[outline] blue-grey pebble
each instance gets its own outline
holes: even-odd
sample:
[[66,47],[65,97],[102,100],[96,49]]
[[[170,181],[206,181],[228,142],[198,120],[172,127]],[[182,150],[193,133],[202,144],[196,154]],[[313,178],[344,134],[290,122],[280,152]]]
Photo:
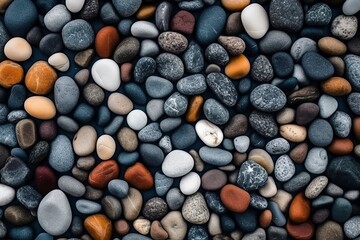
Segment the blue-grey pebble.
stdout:
[[284,154],[290,150],[290,143],[285,139],[281,137],[280,137],[272,140],[267,143],[265,149],[266,147],[266,151],[270,154],[276,155],[279,154]]
[[69,49],[75,51],[79,51],[83,50],[87,48],[93,43],[95,35],[94,30],[93,31],[91,24],[86,21],[82,19],[76,19],[67,23],[62,29],[62,37],[64,45]]
[[334,202],[331,210],[332,218],[335,221],[340,223],[344,223],[345,221],[349,219],[352,213],[352,205],[347,199],[343,198],[339,197],[341,198],[337,198]]
[[[0,238],[5,238],[5,237],[7,233],[7,229],[4,223],[2,223],[4,222],[0,220]],[[0,215],[2,219],[2,216],[3,214]]]
[[166,201],[168,205],[169,209],[173,210],[177,210],[182,207],[183,204],[185,200],[185,197],[181,192],[179,188],[173,188],[169,190],[166,195]]
[[185,95],[196,95],[201,94],[205,92],[207,88],[207,87],[204,74],[193,74],[195,75],[190,75],[183,78],[178,81],[176,85],[177,90],[181,93]]
[[2,124],[6,123],[8,114],[9,113],[9,109],[6,104],[0,104],[0,124]]
[[334,198],[330,196],[326,195],[320,195],[311,202],[311,206],[314,208],[327,208],[334,203]]
[[251,160],[246,160],[248,161],[243,162],[239,170],[238,175],[236,181],[237,185],[244,189],[248,191],[251,190],[256,190],[265,185],[266,182],[268,178],[268,175],[265,169],[259,164]]
[[138,134],[138,138],[140,141],[147,142],[154,142],[158,140],[162,137],[162,133],[160,129],[159,123],[155,122],[149,124],[140,130]]
[[316,41],[323,37],[331,35],[330,30],[329,28],[323,27],[305,27],[302,29],[301,30],[299,35],[302,37],[305,37],[316,40]]
[[225,233],[229,233],[233,232],[236,228],[237,227],[235,221],[231,215],[229,213],[225,213],[225,214],[220,215],[220,220],[221,228],[224,232]]
[[129,187],[128,183],[126,181],[119,179],[112,179],[108,184],[108,190],[111,194],[115,196],[115,197],[122,198],[126,197],[128,195]]
[[[1,22],[0,20],[0,49],[4,49],[4,47],[9,40],[10,40],[10,36],[5,27],[2,20]],[[3,51],[1,51],[0,54],[0,61],[5,60],[5,55]]]
[[26,151],[23,149],[19,147],[16,147],[11,149],[10,154],[11,156],[16,157],[22,160],[22,161],[26,161],[28,160],[28,156]]
[[133,75],[135,82],[139,82],[139,83],[143,82],[149,77],[155,73],[156,67],[156,62],[153,58],[149,57],[141,57],[136,63],[134,69],[134,73]]
[[26,185],[21,187],[16,191],[16,197],[19,202],[28,209],[31,210],[35,210],[38,206],[43,197],[38,191],[31,186],[30,185]]
[[163,132],[168,132],[173,130],[180,126],[182,121],[181,118],[177,117],[173,118],[167,118],[163,119],[160,123],[160,127]]
[[335,70],[331,62],[321,55],[316,52],[310,51],[311,52],[307,52],[302,56],[301,61],[302,66],[307,77],[315,81],[322,81],[327,79],[333,76],[335,71]]
[[278,30],[271,30],[261,39],[259,43],[259,47],[262,53],[270,55],[277,52],[282,51],[286,51],[290,49],[292,42],[291,38],[288,33]]
[[210,239],[208,233],[207,229],[204,226],[194,225],[189,229],[187,239],[190,240],[208,240]]
[[8,236],[10,239],[17,240],[33,240],[34,236],[34,230],[29,226],[17,226],[19,227],[15,227],[9,228],[7,237]]
[[138,84],[131,82],[124,85],[124,89],[127,97],[129,97],[132,101],[133,103],[141,105],[145,105],[147,101],[147,99],[146,95],[142,89]]
[[184,69],[185,71],[184,65],[182,61],[177,55],[170,53],[162,53],[156,57],[156,69],[159,74],[163,77],[171,81],[176,81],[180,79],[184,74]]
[[299,61],[306,52],[313,51],[317,51],[317,43],[312,39],[306,37],[302,37],[294,41],[294,42],[291,47],[290,53],[293,58],[295,61]]
[[197,139],[197,135],[193,126],[194,125],[188,124],[184,124],[177,128],[171,136],[171,142],[174,147],[178,149],[185,149],[192,146],[196,141]]
[[161,196],[165,196],[165,195],[171,187],[174,181],[174,179],[169,177],[158,171],[157,171],[154,176],[155,188],[156,194],[161,197]]
[[131,27],[134,22],[133,20],[129,19],[125,18],[127,19],[122,19],[117,26],[117,28],[120,34],[124,36],[130,36],[131,32]]
[[354,216],[345,222],[344,227],[344,232],[347,237],[353,239],[359,236],[360,234],[360,227],[359,229],[360,223],[360,216]]
[[118,12],[121,17],[126,18],[131,16],[140,8],[142,1],[140,0],[134,0],[130,1],[126,0],[112,0],[112,2],[115,8]]
[[54,238],[53,236],[47,233],[43,232],[44,233],[41,233],[38,235],[37,236],[35,239],[36,240],[53,240]]
[[156,146],[158,145],[148,143],[144,143],[140,145],[139,150],[140,155],[142,158],[142,159],[146,165],[154,167],[159,166],[161,165],[164,159],[164,154],[160,147]]
[[183,10],[192,11],[197,11],[203,8],[204,6],[204,2],[201,0],[191,0],[189,1],[182,1],[178,3],[179,8]]
[[245,94],[249,92],[252,87],[252,80],[251,82],[250,78],[244,78],[239,81],[238,90],[240,94]]
[[164,78],[156,76],[151,76],[147,78],[145,84],[145,88],[148,95],[153,98],[163,98],[167,96],[172,92],[174,87],[172,83],[168,80]]
[[18,110],[23,109],[23,106],[27,96],[27,91],[24,85],[23,85],[18,84],[11,87],[10,94],[8,98],[7,106],[11,109],[14,110]]
[[155,16],[155,21],[157,28],[161,31],[168,31],[170,27],[170,21],[172,16],[173,10],[173,4],[163,1],[165,2],[162,2],[157,6]]
[[222,214],[226,212],[227,210],[226,208],[221,201],[219,193],[215,192],[209,191],[205,193],[205,199],[208,206],[214,213],[218,214]]
[[329,24],[331,20],[332,16],[332,11],[328,4],[322,3],[316,3],[309,8],[305,14],[305,22],[307,25],[314,26],[320,26]]
[[280,78],[286,78],[291,76],[294,70],[294,64],[292,56],[289,53],[285,52],[277,52],[271,56],[271,62],[275,75],[276,76]]
[[101,7],[100,12],[100,17],[102,21],[103,22],[107,25],[116,25],[120,22],[120,18],[117,13],[115,9],[111,3],[107,2]]
[[331,117],[329,121],[333,128],[334,132],[335,135],[341,138],[346,138],[350,133],[352,125],[352,120],[350,116],[346,112],[340,111],[336,111]]
[[249,121],[251,126],[256,132],[265,137],[275,137],[278,133],[278,127],[273,115],[272,114],[259,111],[256,110],[251,113],[249,117]]
[[308,129],[308,137],[311,143],[315,146],[320,147],[324,147],[328,145],[332,142],[334,133],[332,128],[329,122],[323,119],[315,119],[310,125]]
[[284,215],[280,209],[277,203],[273,201],[269,201],[268,204],[268,208],[272,213],[273,218],[272,219],[273,222],[276,226],[281,227],[285,225],[286,223],[286,219]]
[[140,155],[138,152],[128,152],[122,151],[118,156],[118,162],[122,165],[129,166],[133,164],[139,159]]
[[75,133],[79,128],[79,124],[73,119],[67,116],[63,115],[57,118],[57,125],[63,130],[70,133]]
[[153,99],[149,101],[146,106],[146,112],[151,121],[156,121],[162,117],[164,113],[164,105],[165,101],[161,99]]
[[269,59],[264,55],[259,55],[259,56],[255,58],[254,62],[252,64],[251,71],[250,73],[253,80],[264,83],[264,82],[268,82],[272,80],[274,76],[274,71]]
[[268,204],[268,203],[267,199],[255,193],[250,193],[250,206],[254,208],[259,210],[263,210],[267,208]]
[[311,179],[311,178],[310,174],[305,171],[302,171],[293,177],[283,185],[285,191],[292,193],[297,192],[307,186]]
[[228,138],[224,138],[222,144],[222,145],[225,150],[230,151],[234,150],[235,147],[234,146],[233,140]]
[[353,92],[349,94],[347,98],[347,102],[352,112],[357,115],[360,115],[360,93],[358,92]]
[[266,231],[266,232],[268,239],[285,240],[289,239],[288,238],[288,235],[286,229],[284,228],[274,226],[270,226]]
[[233,156],[232,156],[231,152],[225,150],[220,148],[214,148],[206,146],[204,146],[200,148],[199,153],[201,159],[205,162],[212,165],[217,166],[224,166],[228,164],[232,161]]
[[295,165],[291,159],[288,155],[284,154],[285,155],[281,155],[276,161],[274,169],[274,173],[275,177],[278,181],[283,182],[287,181],[293,177],[295,173]]
[[223,74],[221,73],[211,73],[207,75],[206,80],[207,83],[210,88],[221,102],[225,104],[226,106],[231,107],[235,105],[237,101],[238,97],[238,95],[235,87],[232,81]]
[[254,232],[256,229],[258,225],[257,217],[257,213],[256,210],[250,208],[245,211],[246,212],[240,213],[236,213],[235,216],[235,220],[240,230],[246,233]]
[[124,118],[123,116],[115,116],[111,121],[104,129],[104,133],[109,135],[113,135],[114,134],[118,131],[121,126],[123,122]]
[[80,197],[84,195],[86,190],[84,184],[75,178],[71,176],[63,175],[65,176],[61,176],[58,180],[58,187],[64,192],[72,196],[76,197]]
[[290,94],[294,91],[297,86],[298,88],[298,79],[295,77],[291,77],[287,79],[286,79],[278,84],[277,83],[277,87],[281,89],[285,94]]
[[67,136],[63,135],[59,135],[52,141],[51,145],[51,149],[49,155],[49,160],[48,160],[51,167],[58,172],[66,172],[70,170],[73,166],[74,164],[74,155],[71,142]]
[[270,2],[269,11],[269,19],[271,24],[273,28],[290,32],[295,32],[299,31],[302,27],[304,22],[304,16],[302,4],[297,0],[274,0]]
[[253,89],[250,95],[250,101],[254,107],[258,109],[259,110],[266,112],[275,112],[280,110],[286,105],[287,99],[287,98],[284,92],[280,89],[274,85],[270,84],[262,84]]
[[137,233],[129,233],[127,234],[121,239],[126,240],[151,240],[151,238],[145,236]]
[[80,96],[80,92],[78,87],[74,80],[70,77],[66,76],[62,76],[56,80],[54,87],[54,101],[58,112],[62,114],[67,114],[71,112],[76,106]]
[[30,170],[25,163],[25,162],[20,159],[16,157],[9,157],[5,165],[0,171],[1,179],[1,183],[5,184],[12,187],[18,187],[23,185],[28,181],[31,176],[31,174]]
[[244,53],[246,56],[250,56],[254,57],[258,55],[259,53],[259,48],[257,42],[248,35],[246,33],[242,33],[238,35],[245,43],[246,47]]
[[61,52],[64,46],[61,34],[57,33],[50,33],[41,38],[41,39],[39,43],[39,48],[42,53],[47,56],[50,56],[55,53],[60,52]]
[[15,126],[12,124],[8,123],[6,124],[0,125],[0,133],[1,131],[0,138],[0,143],[10,147],[15,147],[17,146],[17,142],[15,130]]
[[210,98],[206,100],[203,106],[203,111],[206,118],[211,122],[217,125],[222,125],[228,122],[229,120],[230,115],[228,110],[222,104],[216,100],[212,98]]
[[38,19],[38,12],[36,7],[32,0],[16,0],[11,2],[11,3],[7,8],[5,12],[4,19],[4,23],[7,29],[12,36],[19,36],[24,37],[28,32],[36,23]]
[[251,110],[250,94],[246,94],[241,96],[236,104],[236,110],[240,112],[240,113],[244,113],[248,111],[250,108]]
[[253,145],[255,147],[260,148],[264,148],[266,146],[267,142],[267,140],[262,136],[256,132],[252,132],[250,135],[250,141],[251,145]]
[[360,78],[358,77],[360,74],[360,57],[356,55],[350,54],[349,54],[344,57],[344,60],[346,68],[345,72],[347,77],[347,78],[351,84],[354,89],[358,91],[360,90]]
[[170,117],[178,117],[183,115],[186,111],[188,106],[188,102],[187,97],[183,95],[178,92],[174,92],[173,94],[168,97],[164,104],[164,110],[167,116],[168,115]]
[[205,56],[208,62],[221,66],[225,66],[229,61],[229,56],[227,52],[224,47],[217,43],[212,43],[206,48],[205,52]]
[[192,41],[191,41],[183,55],[183,60],[185,68],[188,73],[193,74],[198,73],[202,71],[204,67],[204,59],[203,52],[201,48],[196,42]]
[[80,199],[76,201],[75,206],[77,211],[83,214],[88,215],[97,213],[101,211],[102,207],[100,204],[94,201],[89,200],[85,199]]
[[214,42],[219,36],[223,30],[225,26],[226,20],[226,13],[222,7],[218,6],[210,6],[203,10],[198,19],[197,22],[195,30],[195,36],[198,42],[202,45],[207,45]]
[[68,10],[64,4],[59,4],[55,6],[44,16],[44,24],[46,28],[52,32],[60,32],[64,25],[70,21],[71,21],[71,14]]
[[162,149],[165,154],[169,153],[170,151],[171,153],[173,146],[172,148],[171,138],[167,135],[163,136],[159,141],[158,146]]
[[103,127],[107,125],[111,119],[111,113],[109,109],[105,106],[103,105],[98,108],[97,115],[96,123],[101,127]]
[[73,112],[73,118],[78,122],[82,124],[85,124],[90,123],[93,118],[95,114],[95,110],[91,105],[84,103],[79,103]]

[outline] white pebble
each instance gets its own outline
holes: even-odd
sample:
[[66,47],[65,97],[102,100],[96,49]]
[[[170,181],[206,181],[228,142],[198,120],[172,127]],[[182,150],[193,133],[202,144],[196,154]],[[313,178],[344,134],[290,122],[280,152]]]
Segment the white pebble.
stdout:
[[194,165],[194,161],[191,155],[185,151],[181,150],[174,150],[167,154],[162,164],[162,170],[165,175],[172,178],[179,177],[183,176],[190,172]]
[[136,21],[131,27],[130,32],[131,30],[131,34],[135,37],[144,38],[154,38],[158,37],[159,33],[159,32],[156,26],[152,23],[148,21]]
[[67,8],[70,12],[75,13],[79,12],[83,7],[85,2],[85,0],[66,0],[65,3],[65,4]]
[[195,128],[196,132],[199,137],[207,146],[212,147],[216,147],[220,145],[223,140],[223,133],[221,129],[217,126],[207,120],[202,120],[198,121],[195,126]]
[[259,4],[255,3],[253,3],[244,8],[242,12],[241,13],[241,20],[246,32],[248,33],[248,35],[254,39],[259,39],[263,37],[265,35],[269,28],[269,21],[267,13],[263,7]]
[[234,145],[236,150],[241,153],[245,153],[248,149],[250,145],[250,140],[248,136],[242,135],[244,136],[239,136],[234,139]]
[[127,116],[127,123],[129,127],[136,131],[138,131],[145,127],[147,123],[147,116],[142,110],[136,109],[134,110],[132,110]]
[[114,60],[108,59],[98,59],[93,65],[91,71],[92,77],[96,84],[97,84],[104,89],[108,91],[112,92],[118,89],[120,86],[121,81],[120,76],[120,70],[118,65]]
[[10,203],[15,197],[15,191],[12,187],[2,184],[0,184],[0,206],[4,206]]
[[191,195],[195,193],[200,188],[201,182],[200,176],[196,173],[195,172],[191,172],[181,178],[179,186],[181,192],[186,195]]

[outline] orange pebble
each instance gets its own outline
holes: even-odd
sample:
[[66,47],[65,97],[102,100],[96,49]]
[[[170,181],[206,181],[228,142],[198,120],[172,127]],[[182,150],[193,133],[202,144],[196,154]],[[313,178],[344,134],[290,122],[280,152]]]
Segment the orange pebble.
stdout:
[[98,188],[105,188],[110,181],[118,177],[119,175],[120,170],[118,165],[116,161],[114,160],[108,160],[106,161],[100,162],[90,173],[88,179],[89,184],[93,187]]
[[250,197],[249,193],[242,189],[232,184],[227,184],[221,189],[220,194],[220,198],[225,207],[231,211],[238,213],[242,213],[242,212],[246,211],[250,203]]
[[42,95],[44,95],[50,93],[53,89],[55,82],[57,78],[57,74],[56,72],[47,62],[43,61],[37,61],[31,66],[26,75],[25,80],[25,84],[29,91],[30,91],[35,94]]
[[360,117],[355,117],[353,120],[353,126],[352,124],[353,132],[357,140],[360,140]]
[[136,14],[136,18],[140,20],[144,20],[153,17],[156,11],[156,6],[150,5],[142,5]]
[[246,56],[242,54],[239,55],[234,57],[230,59],[230,60],[226,66],[225,69],[225,73],[229,78],[234,79],[239,79],[245,77],[249,73],[250,69],[250,63]]
[[267,209],[265,210],[260,214],[259,219],[259,223],[260,227],[264,228],[265,229],[269,227],[271,223],[272,219],[272,212],[269,210]]
[[289,209],[289,217],[292,222],[297,223],[303,223],[309,220],[311,209],[311,205],[310,200],[306,198],[304,193],[300,192],[293,199]]
[[230,11],[240,11],[244,9],[244,8],[250,4],[250,0],[222,0],[221,2],[225,9],[229,10]]
[[111,222],[105,215],[101,214],[96,214],[90,216],[86,218],[84,222],[84,226],[88,233],[96,240],[110,240],[112,235],[112,224]]
[[120,42],[120,36],[117,29],[115,27],[111,26],[107,26],[102,28],[101,28],[96,35],[95,40],[95,49],[98,55],[102,58],[108,58],[113,55],[115,49]]
[[124,180],[125,180],[131,185],[136,188],[140,190],[147,190],[153,187],[154,183],[154,181],[153,177],[151,173],[142,163],[138,162],[133,165],[127,168],[124,175]]
[[321,83],[321,89],[327,94],[333,96],[343,96],[349,94],[352,90],[351,84],[345,78],[339,77],[331,77],[331,78],[326,80]]
[[291,239],[302,240],[311,240],[315,232],[315,228],[313,224],[310,222],[303,223],[299,224],[294,224],[289,221],[288,221],[286,225],[286,229],[288,232],[288,234],[293,238]]
[[354,146],[352,141],[350,139],[346,138],[334,138],[332,142],[328,147],[328,151],[333,154],[336,155],[345,155],[350,154],[353,150]]
[[200,95],[196,95],[198,96],[194,96],[190,101],[189,105],[185,118],[189,123],[193,123],[197,121],[199,118],[201,114],[204,101],[203,97]]
[[19,65],[19,64],[9,60],[5,60],[0,63],[0,86],[4,87],[5,88],[9,88],[16,84],[20,83],[22,80],[24,76],[24,71],[21,65]]

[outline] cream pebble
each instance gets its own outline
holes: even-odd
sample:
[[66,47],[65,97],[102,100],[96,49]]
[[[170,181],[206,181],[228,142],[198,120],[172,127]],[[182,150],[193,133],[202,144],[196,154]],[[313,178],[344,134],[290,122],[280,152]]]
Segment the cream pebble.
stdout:
[[281,136],[288,140],[292,142],[302,142],[305,140],[307,135],[307,131],[305,127],[294,124],[285,124],[280,127],[280,132]]
[[11,38],[5,45],[4,48],[4,52],[7,58],[11,60],[20,62],[28,60],[31,57],[32,53],[32,49],[30,45],[24,38],[18,37],[13,37],[15,38]]
[[95,128],[89,125],[85,125],[80,128],[75,135],[72,142],[74,152],[79,156],[85,156],[89,155],[95,150],[97,138],[97,134]]
[[223,133],[219,127],[210,122],[206,120],[201,120],[196,123],[195,128],[196,132],[198,136],[207,146],[212,147],[216,147],[220,145],[222,143],[223,139]]
[[254,39],[259,39],[263,37],[265,35],[269,28],[269,21],[267,13],[263,7],[259,4],[255,3],[253,3],[244,8],[241,14],[241,20],[246,32]]
[[191,172],[181,178],[179,186],[181,192],[186,195],[191,195],[195,193],[200,188],[201,182],[200,176],[196,173],[195,172]]
[[70,66],[70,62],[67,56],[63,53],[59,52],[60,53],[55,53],[49,57],[48,62],[51,66],[58,70],[62,72],[66,72],[69,68]]
[[107,160],[111,158],[114,154],[116,150],[116,144],[113,138],[109,135],[103,135],[99,137],[96,144],[96,150],[98,157],[102,160]]
[[120,70],[118,64],[114,61],[110,59],[98,59],[93,65],[91,69],[91,73],[92,77],[96,84],[97,84],[104,89],[110,92],[112,92],[116,90],[120,87],[121,81],[120,74]]
[[49,98],[41,96],[31,96],[33,97],[29,97],[24,103],[24,108],[27,113],[35,118],[42,120],[46,120],[51,119],[56,115],[56,109],[54,103]]
[[131,27],[131,33],[134,37],[145,38],[154,38],[158,37],[159,33],[159,32],[156,26],[152,23],[148,21],[136,21]]
[[136,131],[140,130],[147,125],[147,116],[144,111],[137,109],[134,110],[132,110],[127,116],[127,123],[129,126],[131,128]]
[[85,0],[66,0],[65,3],[65,4],[67,8],[70,12],[75,13],[79,12],[83,7],[85,2]]

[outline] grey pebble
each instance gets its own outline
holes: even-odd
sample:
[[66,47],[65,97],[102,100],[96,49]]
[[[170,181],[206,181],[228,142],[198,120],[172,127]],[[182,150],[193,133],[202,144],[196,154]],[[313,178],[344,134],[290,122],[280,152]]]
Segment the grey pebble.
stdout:
[[62,37],[64,45],[69,49],[75,51],[79,51],[83,50],[87,48],[93,43],[95,35],[91,25],[86,21],[82,19],[76,19],[67,23],[62,29]]
[[276,29],[281,30],[292,32],[297,32],[302,28],[304,20],[304,15],[302,6],[299,0],[274,0],[270,2],[269,13],[269,17],[271,25]]
[[28,209],[31,210],[35,210],[38,206],[42,198],[43,198],[41,194],[36,191],[33,187],[29,185],[25,185],[25,186],[19,188],[16,192],[16,197],[19,202]]
[[168,97],[164,104],[164,110],[167,116],[168,115],[170,117],[178,117],[183,115],[186,111],[188,106],[188,102],[187,98],[178,92],[174,92],[173,94]]
[[16,123],[21,120],[27,118],[28,116],[27,112],[23,110],[12,110],[14,111],[9,112],[7,116],[7,121],[11,123]]
[[124,0],[112,0],[112,2],[116,10],[117,10],[121,17],[126,18],[131,16],[140,8],[142,1],[140,0],[134,0],[130,1]]
[[80,197],[84,195],[86,190],[84,185],[79,181],[73,177],[64,175],[65,176],[61,176],[58,180],[58,185],[59,189],[72,196],[76,197]]
[[104,128],[104,132],[105,134],[112,135],[116,133],[120,128],[124,120],[124,117],[122,116],[115,116],[109,124]]
[[250,124],[253,129],[261,135],[267,137],[275,137],[278,133],[278,127],[276,122],[272,114],[268,113],[266,113],[255,110],[250,114],[249,119]]
[[281,110],[285,105],[287,101],[287,98],[284,92],[279,88],[271,84],[262,84],[253,89],[250,95],[250,101],[253,106],[259,110],[266,112],[275,112]]
[[184,65],[181,59],[177,56],[173,54],[169,53],[161,53],[161,54],[157,56],[156,61],[157,65],[156,69],[159,74],[163,77],[171,81],[176,81],[180,79],[184,74]]
[[159,123],[155,122],[149,124],[140,130],[138,134],[138,138],[140,141],[147,142],[154,142],[160,139],[162,135],[162,133],[160,129]]
[[323,119],[315,119],[310,125],[308,131],[308,137],[311,143],[316,146],[319,147],[324,147],[328,145],[332,142],[334,133],[332,128],[329,122]]
[[128,195],[129,187],[128,183],[126,181],[119,179],[112,179],[108,184],[108,191],[113,195],[118,198],[123,198],[127,196]]
[[98,106],[104,101],[105,95],[104,91],[101,87],[94,83],[89,83],[84,86],[82,92],[84,98],[90,105],[94,106]]
[[183,60],[185,67],[186,71],[193,74],[198,73],[202,71],[204,67],[204,58],[201,47],[196,43],[197,42],[191,41],[188,47],[184,53],[183,56]]
[[79,89],[77,85],[73,79],[67,76],[62,76],[56,80],[54,87],[54,99],[55,105],[59,113],[63,114],[67,114],[69,113],[75,108],[79,98],[80,94]]
[[283,154],[287,153],[290,149],[290,143],[285,139],[281,137],[280,137],[272,140],[267,143],[265,148],[266,148],[267,153],[276,155],[279,154]]
[[[320,115],[323,118],[327,118],[331,116],[337,109],[338,108],[338,104],[337,100],[333,97],[325,94],[322,94],[318,102],[319,109]],[[351,94],[348,97],[349,100]],[[359,101],[360,99],[360,93],[359,95]],[[359,112],[360,114],[360,111]]]
[[273,222],[276,226],[281,227],[285,225],[286,223],[286,219],[284,215],[281,211],[277,203],[273,201],[269,201],[268,208],[272,213],[273,218],[272,219]]
[[277,159],[275,164],[274,171],[275,176],[278,181],[283,182],[287,181],[293,177],[295,173],[295,166],[291,159],[288,155],[282,155]]
[[158,144],[160,148],[165,152],[163,153],[168,153],[172,151],[173,147],[172,146],[171,138],[167,135],[163,136],[159,141],[159,144]]
[[210,98],[206,100],[203,106],[203,111],[206,118],[211,122],[212,122],[217,125],[222,125],[228,122],[230,116],[229,112],[221,103],[214,99]]
[[162,117],[164,113],[164,100],[160,99],[153,99],[149,101],[146,106],[146,112],[151,121],[156,121]]
[[344,60],[346,68],[346,74],[347,78],[351,84],[354,89],[358,91],[360,90],[360,78],[358,77],[360,74],[360,57],[356,55],[350,54],[349,54],[344,57]]
[[290,193],[297,192],[307,186],[311,179],[311,178],[310,174],[305,171],[302,171],[293,177],[283,185],[285,191],[290,192]]
[[100,204],[94,201],[92,201],[84,199],[79,199],[81,200],[77,200],[75,204],[76,208],[76,210],[83,214],[88,215],[98,213],[102,208]]
[[293,57],[295,61],[299,61],[303,55],[307,52],[312,51],[317,51],[317,43],[313,40],[309,38],[303,37],[298,39],[292,44],[290,52],[291,56]]
[[136,63],[134,69],[134,73],[133,75],[135,82],[139,82],[139,83],[143,82],[149,77],[155,73],[156,67],[156,62],[153,58],[149,57],[141,57]]
[[193,74],[195,75],[190,75],[179,80],[176,85],[177,90],[181,93],[185,95],[195,95],[204,93],[206,91],[207,87],[204,75],[200,74]]
[[205,199],[208,206],[214,213],[218,214],[222,214],[226,212],[226,209],[224,205],[222,204],[219,193],[215,192],[211,192],[209,191],[205,193]]
[[24,162],[20,159],[16,157],[9,157],[7,160],[6,164],[4,166],[0,171],[1,179],[1,183],[5,184],[12,187],[18,187],[23,185],[28,181],[31,176],[31,172],[30,170]]
[[224,47],[217,43],[212,43],[206,48],[205,52],[205,56],[208,62],[221,66],[225,66],[229,61],[229,56],[227,52]]
[[171,187],[174,181],[174,179],[167,176],[160,172],[156,172],[154,177],[155,187],[156,194],[159,196],[165,196],[165,195]]
[[203,8],[204,6],[204,4],[202,0],[191,0],[189,1],[182,1],[178,3],[179,8],[184,10],[193,11],[199,10]]
[[139,150],[140,155],[145,164],[152,167],[159,166],[161,165],[164,159],[164,154],[160,147],[154,144],[144,143],[140,145]]
[[346,138],[350,133],[352,125],[352,120],[350,116],[345,112],[341,111],[336,111],[331,117],[329,121],[333,128],[334,132],[335,135],[341,138]]
[[9,108],[5,105],[7,104],[0,104],[0,124],[2,124],[6,123],[8,114],[9,112]]
[[67,132],[74,133],[79,129],[79,124],[73,119],[67,116],[63,115],[57,118],[57,125],[62,129]]
[[188,124],[184,124],[177,128],[171,136],[171,142],[173,146],[174,147],[178,149],[185,149],[192,146],[196,141],[197,139],[197,135],[193,126],[194,125]]
[[358,237],[360,234],[360,216],[353,216],[345,222],[344,227],[344,232],[347,237],[352,239]]
[[181,193],[180,189],[176,188],[173,188],[169,190],[166,195],[166,201],[168,205],[169,209],[173,210],[177,210],[182,207],[183,204],[185,200],[185,196]]
[[8,123],[6,124],[0,125],[0,133],[1,131],[0,138],[0,143],[10,147],[16,147],[18,143],[17,142],[15,130],[15,126],[12,124]]
[[67,10],[66,6],[62,4],[59,4],[55,6],[49,11],[48,11],[44,17],[44,23],[47,29],[53,32],[59,32],[63,28],[65,24],[71,21],[71,13]]
[[236,182],[238,186],[248,191],[252,190],[256,190],[265,185],[266,182],[268,178],[268,175],[265,169],[259,164],[251,160],[246,160],[248,161],[243,162],[239,170],[239,171]]
[[173,90],[173,84],[168,80],[164,78],[156,76],[151,76],[147,78],[145,84],[145,88],[149,96],[153,98],[163,98],[169,95]]
[[310,7],[310,9],[306,12],[305,17],[305,22],[307,25],[314,26],[320,26],[329,24],[331,20],[332,16],[332,11],[330,7],[327,4],[323,3],[317,3]]
[[199,153],[201,159],[205,162],[212,165],[217,166],[224,166],[228,164],[232,161],[233,157],[231,153],[230,152],[220,148],[214,148],[206,146],[204,146],[200,148]]
[[155,17],[155,21],[157,28],[161,31],[167,31],[169,30],[171,17],[173,10],[173,5],[168,2],[161,2],[158,6],[156,10]]
[[261,39],[259,43],[259,47],[262,53],[267,54],[272,54],[276,52],[282,51],[286,51],[290,49],[292,42],[291,38],[290,37],[286,32],[278,30],[271,30]]
[[167,118],[163,119],[160,123],[160,127],[163,132],[168,132],[173,130],[180,126],[182,121],[181,118],[177,117],[175,118]]
[[320,174],[324,172],[326,170],[328,162],[328,156],[327,152],[324,148],[314,147],[315,148],[310,149],[305,160],[304,165],[307,171],[314,174]]
[[103,22],[108,25],[117,25],[120,21],[120,19],[115,9],[111,3],[107,2],[101,7],[100,12],[100,17]]
[[271,64],[268,58],[264,55],[259,55],[254,61],[251,68],[251,77],[256,81],[264,83],[264,82],[268,82],[272,80],[274,76],[274,72]]
[[221,73],[211,73],[207,75],[206,80],[207,83],[210,88],[221,102],[227,106],[230,107],[234,106],[236,104],[238,96],[236,89],[232,81],[223,74]]
[[130,19],[126,18],[128,19],[123,19],[118,23],[117,28],[120,34],[122,34],[124,36],[129,36],[131,33],[131,27],[134,22],[135,21]]
[[121,203],[119,199],[110,195],[106,195],[101,201],[101,204],[103,209],[106,214],[110,219],[115,220],[120,218],[122,213],[122,207]]
[[51,167],[58,172],[66,172],[70,170],[74,164],[74,155],[71,142],[70,141],[65,135],[59,135],[52,141],[51,145],[51,149],[49,155],[49,160],[48,160]]
[[250,206],[254,208],[259,210],[263,210],[267,208],[268,204],[268,203],[267,199],[255,193],[250,193]]

